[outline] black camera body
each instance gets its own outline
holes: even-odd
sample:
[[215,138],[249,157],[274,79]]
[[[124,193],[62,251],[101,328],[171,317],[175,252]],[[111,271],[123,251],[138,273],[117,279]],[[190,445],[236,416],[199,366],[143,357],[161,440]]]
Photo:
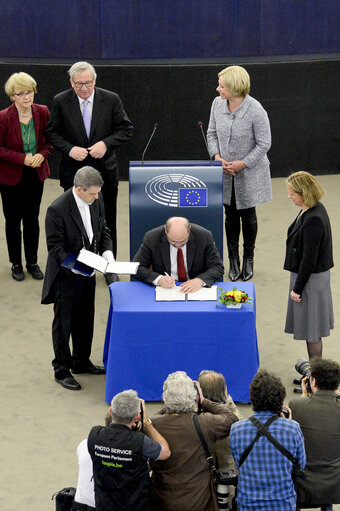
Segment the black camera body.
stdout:
[[288,420],[289,417],[289,410],[288,410],[283,406],[281,409],[281,411]]
[[218,469],[215,473],[215,480],[216,484],[218,484],[231,485],[236,487],[237,485],[238,480],[238,476],[234,470],[230,470]]

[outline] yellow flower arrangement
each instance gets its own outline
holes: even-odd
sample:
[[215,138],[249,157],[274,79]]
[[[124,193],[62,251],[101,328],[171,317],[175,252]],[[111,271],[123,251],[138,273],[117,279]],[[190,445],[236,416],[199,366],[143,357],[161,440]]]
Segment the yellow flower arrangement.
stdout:
[[252,304],[252,300],[247,293],[241,290],[237,290],[235,285],[232,290],[227,291],[220,287],[217,288],[220,292],[218,299],[223,305],[233,305],[245,303],[249,303]]

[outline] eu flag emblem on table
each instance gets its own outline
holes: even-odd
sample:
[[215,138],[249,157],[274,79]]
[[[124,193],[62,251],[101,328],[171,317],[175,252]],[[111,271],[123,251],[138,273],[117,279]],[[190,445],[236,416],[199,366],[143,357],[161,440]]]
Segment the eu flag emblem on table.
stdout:
[[179,207],[207,207],[207,192],[208,192],[207,188],[179,188]]

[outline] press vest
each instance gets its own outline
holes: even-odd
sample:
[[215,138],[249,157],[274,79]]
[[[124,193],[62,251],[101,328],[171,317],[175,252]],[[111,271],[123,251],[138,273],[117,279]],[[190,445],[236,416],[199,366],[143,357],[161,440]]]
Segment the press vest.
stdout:
[[111,424],[107,427],[96,426],[91,429],[88,439],[88,448],[93,464],[96,511],[149,511],[149,475],[147,461],[143,456],[143,447],[144,435],[131,429],[124,425],[116,424]]

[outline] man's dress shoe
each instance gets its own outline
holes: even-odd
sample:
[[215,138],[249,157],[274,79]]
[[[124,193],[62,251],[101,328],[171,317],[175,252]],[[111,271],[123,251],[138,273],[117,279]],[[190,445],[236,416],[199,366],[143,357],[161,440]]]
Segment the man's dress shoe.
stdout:
[[11,269],[12,274],[12,278],[17,281],[23,281],[25,278],[25,276],[23,272],[23,268],[21,264],[14,264]]
[[105,374],[105,368],[102,366],[101,366],[92,365],[85,368],[80,367],[72,369],[72,372],[75,374],[82,374],[86,373],[94,375],[101,375]]
[[79,390],[81,389],[81,385],[71,376],[69,376],[62,379],[57,379],[59,378],[55,377],[55,381],[60,384],[65,388],[69,390]]
[[26,266],[28,273],[30,273],[32,275],[33,279],[40,280],[44,279],[44,275],[40,268],[38,264],[27,264]]
[[105,280],[107,285],[109,285],[118,281],[119,281],[119,278],[117,274],[113,273],[106,273],[105,275],[104,273]]

